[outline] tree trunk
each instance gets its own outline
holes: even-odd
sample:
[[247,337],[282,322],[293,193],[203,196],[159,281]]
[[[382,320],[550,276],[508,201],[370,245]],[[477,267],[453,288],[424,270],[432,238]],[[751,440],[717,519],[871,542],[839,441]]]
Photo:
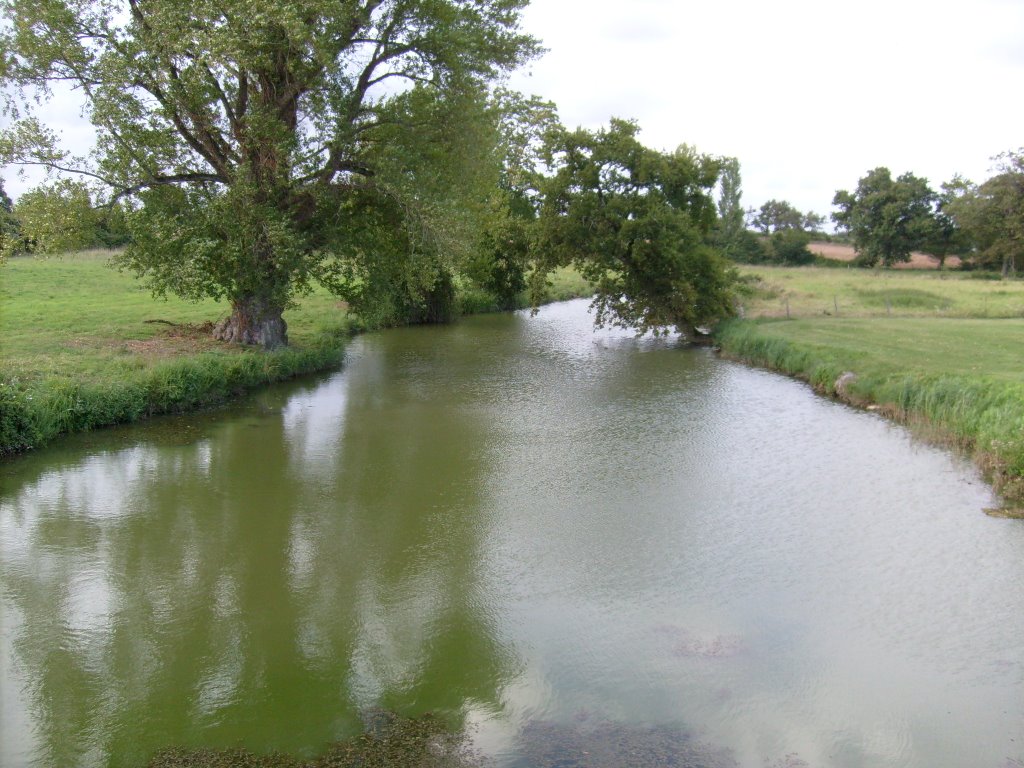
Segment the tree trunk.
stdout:
[[282,316],[283,308],[259,297],[247,296],[232,302],[232,314],[214,326],[213,334],[214,338],[223,341],[248,345],[258,345],[268,350],[287,345],[287,326]]
[[1015,256],[1011,255],[1006,255],[1003,260],[1001,274],[1004,279],[1016,272]]

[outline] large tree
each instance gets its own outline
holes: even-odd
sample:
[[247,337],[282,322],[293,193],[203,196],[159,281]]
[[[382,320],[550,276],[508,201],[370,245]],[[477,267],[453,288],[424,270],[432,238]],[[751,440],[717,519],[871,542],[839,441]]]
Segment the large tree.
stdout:
[[972,243],[954,215],[962,198],[968,191],[971,183],[956,175],[951,181],[942,184],[941,191],[936,196],[932,222],[922,247],[923,251],[938,259],[940,269],[942,269],[947,258],[952,255],[965,256],[969,251]]
[[719,195],[717,203],[719,217],[717,242],[723,254],[728,258],[741,261],[744,237],[746,233],[744,210],[742,206],[742,185],[739,161],[735,158],[724,158],[721,163],[721,170],[719,182]]
[[963,232],[963,236],[973,250],[972,259],[976,265],[1000,270],[1006,276],[1024,267],[1024,149],[1013,152],[1007,152],[995,158],[997,173],[978,186],[962,179],[956,179],[948,185],[950,197],[943,208]]
[[597,132],[556,130],[549,138],[547,161],[553,172],[539,184],[543,199],[537,226],[538,267],[535,275],[538,283],[549,270],[571,264],[594,283],[597,292],[593,304],[598,324],[610,324],[656,332],[673,327],[693,339],[695,328],[733,313],[732,277],[723,258],[707,242],[717,217],[712,191],[718,180],[721,162],[684,147],[670,154],[650,149],[638,142],[636,124],[614,119],[608,128]]
[[838,190],[832,204],[840,209],[832,215],[833,221],[842,229],[850,233],[861,264],[868,266],[892,266],[896,263],[910,261],[911,252],[924,246],[934,228],[933,206],[937,197],[925,179],[906,173],[893,180],[889,168],[877,167],[860,179],[855,191]]
[[[99,136],[95,154],[76,158],[58,148],[57,137],[31,117],[31,98],[8,102],[23,118],[0,140],[0,160],[82,173],[107,203],[127,200],[133,212],[133,242],[121,262],[147,279],[157,292],[171,291],[192,299],[210,296],[231,301],[232,314],[217,328],[222,339],[273,347],[287,342],[282,310],[314,281],[367,287],[377,275],[399,272],[409,291],[432,289],[446,272],[444,260],[464,242],[469,229],[457,214],[472,208],[468,195],[477,194],[473,169],[494,160],[493,148],[486,146],[486,85],[536,52],[536,43],[518,30],[519,13],[528,0],[0,0],[9,29],[0,36],[0,74],[9,94],[44,97],[53,83],[71,84],[86,98],[86,110]],[[464,189],[452,175],[471,172]],[[467,205],[450,204],[461,193]]]

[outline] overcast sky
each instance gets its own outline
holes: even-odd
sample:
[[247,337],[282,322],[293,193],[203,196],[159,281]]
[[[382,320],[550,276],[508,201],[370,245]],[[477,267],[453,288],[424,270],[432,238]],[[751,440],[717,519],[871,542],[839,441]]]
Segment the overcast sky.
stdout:
[[701,2],[662,0],[533,0],[524,17],[524,28],[542,40],[549,52],[513,82],[518,88],[556,101],[565,125],[597,128],[612,116],[635,119],[642,128],[641,141],[658,149],[672,149],[684,142],[705,153],[738,157],[741,164],[744,206],[756,206],[771,198],[788,200],[799,208],[828,215],[836,189],[853,189],[867,170],[884,164],[896,175],[908,171],[927,178],[936,188],[956,172],[978,181],[988,177],[992,156],[1024,144],[1024,0],[861,0],[855,3],[824,0],[712,0]]
[[[567,126],[600,127],[612,116],[635,119],[642,128],[641,141],[663,150],[688,142],[704,153],[737,157],[741,161],[744,206],[756,206],[771,198],[786,199],[801,209],[829,215],[835,190],[854,187],[867,170],[885,164],[896,174],[908,171],[924,176],[936,187],[957,172],[979,182],[989,174],[991,156],[1024,144],[1024,0],[866,0],[838,3],[827,0],[718,0],[699,2],[666,0],[534,0],[524,15],[524,28],[541,40],[549,52],[512,79],[514,87],[555,101]],[[51,110],[58,127],[72,138],[83,133],[74,125],[78,110],[66,102],[63,110]],[[0,172],[12,196],[26,188],[10,168]]]

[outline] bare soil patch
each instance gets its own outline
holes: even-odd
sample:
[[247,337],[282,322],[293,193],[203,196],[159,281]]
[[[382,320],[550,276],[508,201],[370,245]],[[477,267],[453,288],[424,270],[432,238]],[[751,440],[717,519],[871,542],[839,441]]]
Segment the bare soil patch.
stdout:
[[155,336],[148,339],[126,340],[119,345],[121,349],[149,357],[162,358],[193,354],[225,346],[212,337],[213,322],[195,323],[173,323],[166,321],[150,321],[143,322],[167,325]]
[[[810,251],[825,258],[846,262],[852,262],[856,257],[856,252],[852,246],[837,243],[819,242],[812,242],[808,247]],[[912,252],[910,262],[896,265],[896,269],[938,269],[938,259],[925,253]],[[961,263],[959,257],[951,256],[946,259],[945,266],[951,268],[958,268]]]

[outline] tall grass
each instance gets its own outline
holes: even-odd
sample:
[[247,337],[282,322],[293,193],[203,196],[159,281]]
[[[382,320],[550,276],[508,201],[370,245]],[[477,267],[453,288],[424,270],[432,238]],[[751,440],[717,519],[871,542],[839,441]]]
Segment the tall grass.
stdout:
[[222,402],[231,397],[270,383],[339,365],[343,346],[339,336],[325,343],[299,348],[287,348],[271,352],[241,351],[235,354],[202,353],[164,361],[122,377],[106,377],[89,380],[50,377],[26,385],[16,378],[0,382],[0,455],[36,448],[64,434],[135,421],[152,415],[192,410]]

